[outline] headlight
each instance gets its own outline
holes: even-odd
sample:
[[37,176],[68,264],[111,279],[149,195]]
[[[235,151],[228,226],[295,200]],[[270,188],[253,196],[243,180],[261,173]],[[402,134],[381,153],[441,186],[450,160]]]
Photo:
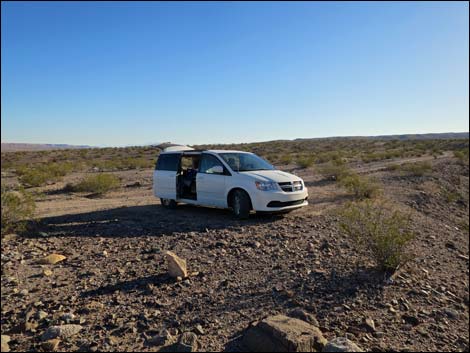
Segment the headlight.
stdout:
[[256,181],[255,184],[257,188],[258,189],[264,191],[278,190],[278,184],[275,182],[266,182]]

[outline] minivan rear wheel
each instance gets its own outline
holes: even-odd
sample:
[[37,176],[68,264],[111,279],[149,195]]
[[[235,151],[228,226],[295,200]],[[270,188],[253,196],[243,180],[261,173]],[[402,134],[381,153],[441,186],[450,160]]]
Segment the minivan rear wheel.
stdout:
[[176,201],[172,199],[161,198],[160,200],[163,207],[170,209],[175,209],[177,205]]
[[241,190],[237,190],[233,193],[231,205],[233,212],[236,218],[241,219],[248,219],[251,208],[251,204],[249,196],[245,191]]

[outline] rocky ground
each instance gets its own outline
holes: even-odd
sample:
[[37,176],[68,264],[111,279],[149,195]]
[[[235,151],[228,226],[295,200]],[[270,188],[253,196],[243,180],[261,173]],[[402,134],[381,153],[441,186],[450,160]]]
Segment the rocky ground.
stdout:
[[[370,263],[358,255],[351,240],[339,230],[335,209],[352,197],[333,183],[323,180],[314,168],[295,171],[306,180],[310,194],[310,206],[284,215],[253,215],[246,221],[235,221],[229,211],[181,205],[175,210],[163,209],[151,194],[152,170],[119,172],[124,187],[101,198],[90,198],[85,195],[62,193],[62,184],[80,178],[79,174],[69,176],[61,183],[42,188],[45,196],[38,202],[38,223],[27,233],[2,238],[1,333],[10,337],[9,348],[13,351],[47,350],[53,348],[65,351],[153,351],[158,350],[162,331],[174,335],[190,331],[196,335],[198,351],[239,351],[244,349],[242,335],[251,322],[276,314],[287,314],[297,307],[312,315],[325,338],[346,337],[366,350],[383,351],[468,351],[469,337],[469,200],[469,169],[446,155],[433,161],[433,173],[416,178],[385,170],[386,165],[380,164],[370,168],[358,165],[353,168],[378,180],[383,184],[384,196],[413,217],[413,228],[417,235],[412,247],[413,259],[391,278],[375,271]],[[168,276],[164,254],[169,249],[188,262],[189,278],[177,281]],[[74,325],[69,336],[44,346],[44,341],[58,334],[52,325]],[[65,259],[54,264],[42,264],[37,261],[53,253],[64,255]]]

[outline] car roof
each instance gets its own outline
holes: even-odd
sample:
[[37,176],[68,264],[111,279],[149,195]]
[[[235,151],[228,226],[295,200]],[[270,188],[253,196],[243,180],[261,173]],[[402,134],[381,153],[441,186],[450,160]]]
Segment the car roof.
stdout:
[[188,154],[199,154],[204,152],[215,153],[217,154],[222,153],[251,153],[251,152],[232,150],[199,150],[189,149],[187,150],[183,150],[165,151],[160,153],[163,154],[179,154],[183,153]]
[[207,152],[220,153],[252,153],[250,152],[234,150],[207,150]]

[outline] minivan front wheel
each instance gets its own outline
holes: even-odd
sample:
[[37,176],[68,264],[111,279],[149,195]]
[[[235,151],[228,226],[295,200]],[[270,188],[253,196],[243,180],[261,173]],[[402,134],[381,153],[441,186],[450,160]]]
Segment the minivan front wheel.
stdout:
[[177,205],[176,201],[172,199],[168,199],[162,198],[160,200],[163,207],[171,209],[175,209]]
[[241,190],[237,190],[233,193],[231,205],[234,214],[236,218],[241,219],[245,219],[249,217],[249,215],[251,208],[251,204],[249,196],[245,191]]

